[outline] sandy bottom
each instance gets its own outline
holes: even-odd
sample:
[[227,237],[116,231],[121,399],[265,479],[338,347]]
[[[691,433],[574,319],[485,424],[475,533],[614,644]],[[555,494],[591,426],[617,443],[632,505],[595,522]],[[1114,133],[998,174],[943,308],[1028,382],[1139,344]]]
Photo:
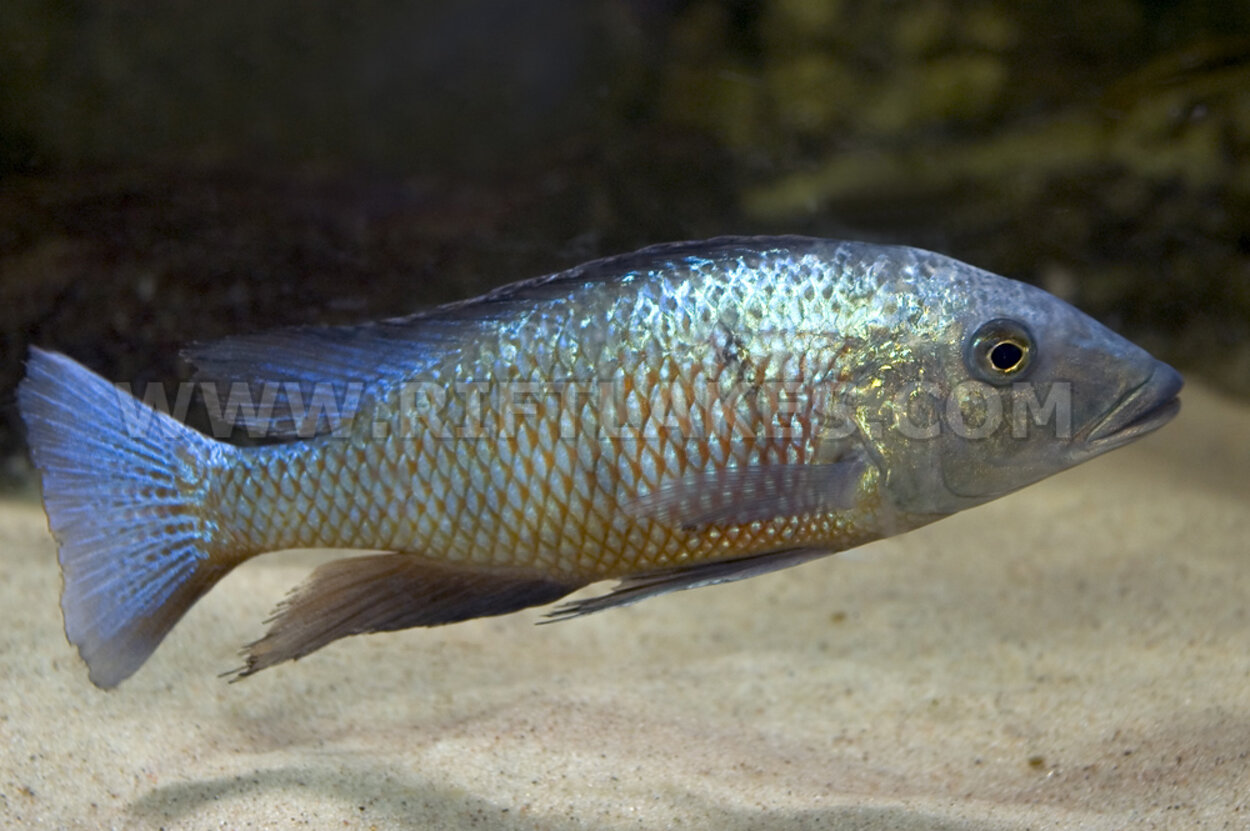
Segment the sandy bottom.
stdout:
[[1182,416],[1160,434],[1033,488],[909,535],[768,577],[670,596],[578,621],[536,628],[537,611],[432,630],[355,638],[234,685],[216,675],[237,665],[236,649],[259,634],[270,607],[325,554],[295,552],[261,558],[236,571],[191,612],[144,669],[115,692],[99,692],[62,636],[53,545],[34,502],[0,504],[4,573],[0,595],[0,825],[96,828],[627,828],[804,829],[1247,828],[1250,816],[1250,409],[1191,387]]

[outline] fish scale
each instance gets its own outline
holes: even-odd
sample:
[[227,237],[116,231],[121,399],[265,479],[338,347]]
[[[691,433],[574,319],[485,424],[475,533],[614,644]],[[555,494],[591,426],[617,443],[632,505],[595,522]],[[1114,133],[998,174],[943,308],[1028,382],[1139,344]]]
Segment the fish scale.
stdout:
[[[315,546],[433,552],[448,560],[523,567],[537,563],[580,578],[596,579],[708,557],[714,550],[724,556],[751,553],[779,542],[843,545],[849,541],[845,532],[830,536],[827,524],[811,521],[797,528],[787,518],[753,525],[730,546],[724,536],[675,531],[652,521],[638,521],[620,513],[620,502],[655,489],[665,479],[733,465],[800,462],[812,452],[802,444],[741,444],[733,433],[753,435],[781,426],[735,412],[727,432],[696,443],[671,440],[666,426],[672,414],[656,401],[693,402],[677,420],[693,429],[689,409],[701,415],[709,408],[698,379],[706,372],[712,384],[736,381],[728,365],[709,356],[686,366],[661,353],[659,367],[638,359],[603,365],[576,351],[540,353],[551,365],[499,364],[493,355],[521,350],[503,338],[520,335],[549,343],[543,332],[532,332],[532,316],[502,331],[470,361],[458,355],[457,372],[486,384],[518,378],[602,377],[620,372],[628,424],[609,446],[594,435],[599,416],[580,395],[557,399],[572,405],[517,422],[517,437],[501,441],[489,439],[427,440],[418,426],[410,443],[357,444],[329,437],[312,447],[266,448],[245,454],[246,462],[225,470],[220,505],[238,504],[257,492],[264,496],[241,535],[254,551]],[[645,319],[656,327],[646,344],[689,331],[688,320],[676,326],[655,324],[655,317],[685,316],[682,304],[646,296],[634,303],[616,302],[606,314],[611,326]],[[424,506],[437,499],[447,505],[454,532],[433,533],[419,521]],[[393,532],[383,536],[378,516],[359,513],[387,505],[394,517]],[[830,356],[805,355],[802,364],[819,364],[819,374],[831,373]],[[664,281],[660,286],[689,298],[688,282]],[[566,332],[569,321],[547,314],[544,326]],[[384,421],[395,401],[387,401],[370,416]],[[745,304],[746,317],[758,318],[764,311],[756,304]],[[771,356],[763,355],[755,372],[767,376]],[[811,425],[811,411],[795,414],[801,426]],[[561,541],[556,551],[548,550],[553,529]],[[795,370],[787,379],[801,386],[806,379]],[[559,519],[549,528],[537,520],[544,515]],[[794,325],[781,317],[764,328]],[[559,481],[578,482],[574,488],[549,486]],[[336,503],[354,506],[347,513],[333,508]],[[448,415],[455,424],[464,413],[457,410]],[[703,315],[702,326],[714,327],[709,315]],[[634,355],[653,356],[644,345]],[[294,487],[297,499],[282,493]]]
[[[350,327],[314,327],[234,337],[188,351],[203,377],[257,391],[279,385],[274,411],[249,422],[280,442],[246,449],[215,442],[136,402],[122,404],[147,429],[120,428],[114,387],[64,356],[35,349],[19,397],[66,583],[61,601],[68,633],[100,686],[112,686],[134,672],[191,604],[234,566],[258,554],[282,548],[315,547],[373,551],[323,564],[281,605],[266,635],[248,647],[239,677],[302,656],[346,635],[447,623],[550,603],[593,581],[618,578],[614,591],[559,606],[554,618],[577,616],[673,590],[743,579],[916,527],[1018,488],[1143,435],[1174,416],[1180,379],[1173,370],[1051,295],[940,255],[911,248],[788,237],[678,243],[602,260],[410,317]],[[323,418],[307,419],[298,406],[328,387],[335,395]],[[966,427],[1006,413],[974,438]]]

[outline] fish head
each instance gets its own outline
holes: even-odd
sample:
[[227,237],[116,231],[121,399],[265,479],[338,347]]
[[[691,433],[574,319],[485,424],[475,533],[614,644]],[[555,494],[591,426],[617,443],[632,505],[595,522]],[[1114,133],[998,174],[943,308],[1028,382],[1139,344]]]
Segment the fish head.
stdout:
[[1173,368],[1060,299],[1036,287],[1010,280],[946,258],[938,258],[926,287],[930,293],[922,313],[897,334],[909,358],[886,389],[893,424],[869,450],[878,460],[886,495],[896,509],[915,515],[943,515],[986,502],[1135,440],[1166,424],[1178,411],[1182,378]]

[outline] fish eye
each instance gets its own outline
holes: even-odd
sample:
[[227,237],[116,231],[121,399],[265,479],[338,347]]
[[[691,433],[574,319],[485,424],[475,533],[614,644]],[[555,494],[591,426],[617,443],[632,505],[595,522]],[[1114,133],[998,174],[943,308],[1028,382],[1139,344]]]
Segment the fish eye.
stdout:
[[1021,322],[1001,317],[982,324],[974,333],[969,341],[966,353],[966,360],[969,370],[978,378],[992,384],[1004,384],[1021,379],[1032,362],[1035,346],[1035,342],[1027,327]]

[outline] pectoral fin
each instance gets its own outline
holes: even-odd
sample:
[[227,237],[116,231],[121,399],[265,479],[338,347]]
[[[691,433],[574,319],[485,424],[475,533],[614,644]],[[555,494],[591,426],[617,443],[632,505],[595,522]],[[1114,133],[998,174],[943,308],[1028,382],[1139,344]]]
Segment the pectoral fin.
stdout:
[[625,510],[636,517],[653,519],[687,528],[726,524],[731,525],[816,513],[828,513],[853,507],[857,488],[865,466],[861,459],[853,457],[843,461],[819,464],[765,464],[740,466],[700,472],[667,484],[626,504]]
[[828,555],[833,552],[820,549],[791,549],[728,560],[717,561],[648,572],[624,578],[608,594],[562,604],[554,609],[542,623],[549,623],[589,614],[613,607],[631,605],[644,599],[669,592],[740,580],[793,566]]
[[245,666],[234,672],[235,679],[245,677],[277,663],[302,657],[340,638],[351,635],[451,623],[479,617],[499,615],[552,602],[581,586],[543,576],[511,570],[487,570],[441,564],[413,554],[389,553],[341,559],[321,566],[278,607],[265,636],[245,648]]

